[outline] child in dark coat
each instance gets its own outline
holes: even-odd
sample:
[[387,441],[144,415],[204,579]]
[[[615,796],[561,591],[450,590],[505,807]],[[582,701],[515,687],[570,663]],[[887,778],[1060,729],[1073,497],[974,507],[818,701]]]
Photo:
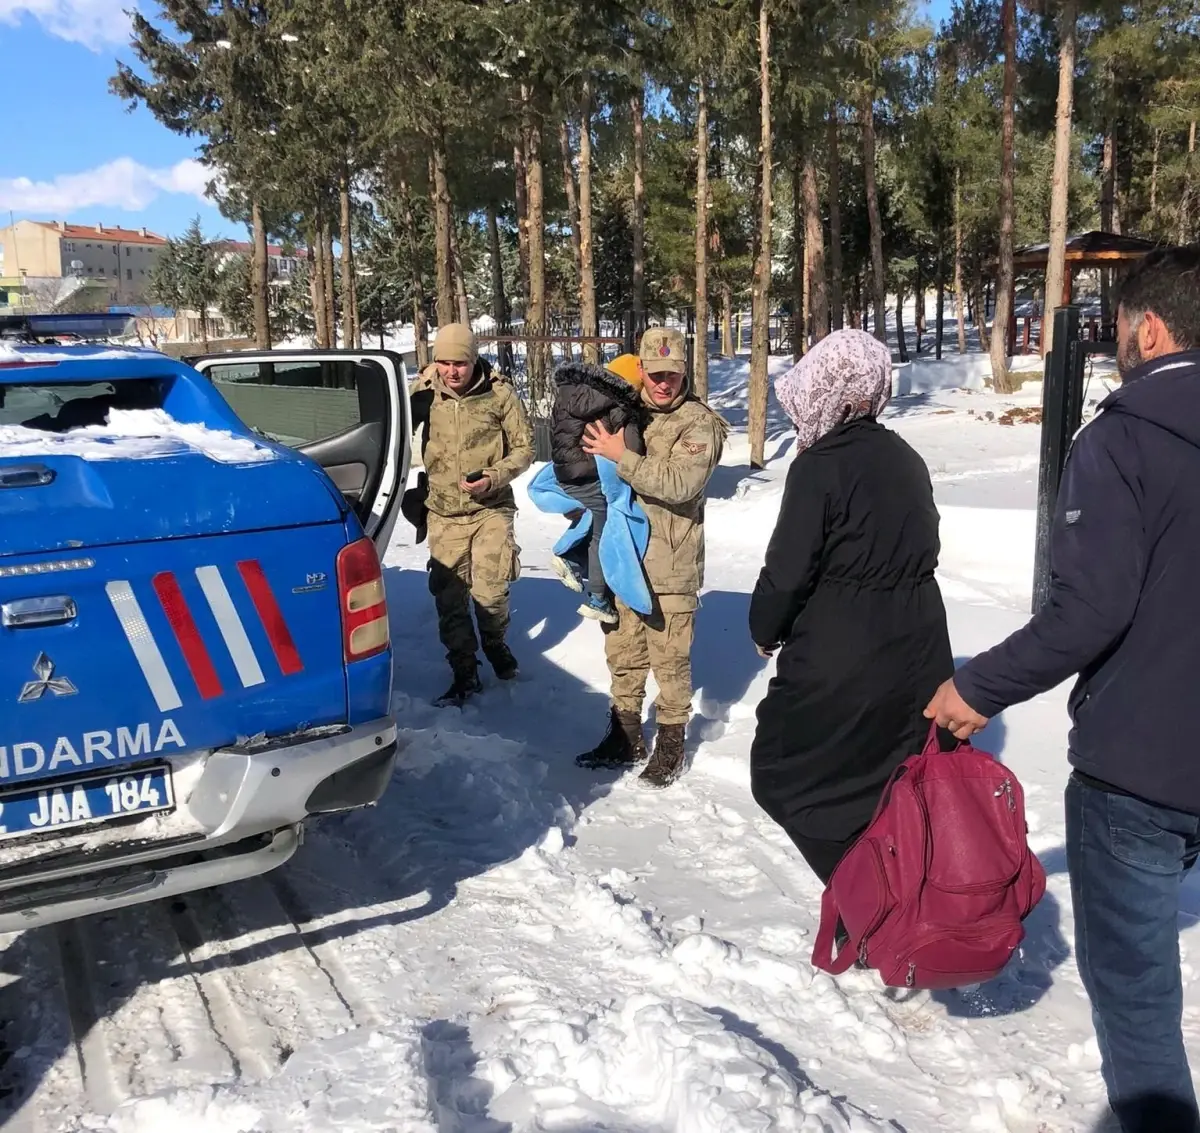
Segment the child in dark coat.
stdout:
[[[591,513],[592,523],[587,552],[587,599],[578,609],[582,615],[613,625],[618,618],[600,562],[599,546],[607,515],[607,502],[600,480],[595,457],[583,450],[582,439],[586,426],[600,420],[610,433],[624,430],[625,445],[633,452],[644,455],[644,411],[640,400],[641,376],[636,356],[623,354],[605,367],[575,362],[564,363],[555,371],[556,398],[551,420],[551,448],[555,476],[563,490]],[[564,583],[573,590],[583,591],[582,572],[573,564],[556,556],[552,564]]]

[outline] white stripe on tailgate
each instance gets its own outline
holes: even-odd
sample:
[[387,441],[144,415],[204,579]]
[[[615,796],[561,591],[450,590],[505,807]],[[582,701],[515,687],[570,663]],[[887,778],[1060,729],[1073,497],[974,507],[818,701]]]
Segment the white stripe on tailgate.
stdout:
[[210,565],[195,568],[195,574],[210,607],[243,686],[248,687],[264,683],[265,677],[218,567]]
[[106,592],[144,676],[160,712],[166,712],[181,707],[182,701],[132,588],[128,581],[111,581],[106,584]]

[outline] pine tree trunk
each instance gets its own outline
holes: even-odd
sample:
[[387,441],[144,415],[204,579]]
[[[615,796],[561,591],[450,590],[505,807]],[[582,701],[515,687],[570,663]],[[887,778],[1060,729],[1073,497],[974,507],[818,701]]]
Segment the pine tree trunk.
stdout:
[[708,401],[708,266],[707,261],[708,239],[707,209],[708,203],[708,177],[707,173],[708,135],[707,100],[704,76],[698,78],[698,99],[696,137],[697,160],[696,183],[695,260],[695,324],[694,367],[692,378],[692,391],[700,400]]
[[1051,348],[1053,332],[1053,310],[1062,303],[1066,270],[1065,261],[1069,203],[1071,143],[1078,6],[1077,0],[1063,0],[1061,11],[1059,70],[1056,117],[1055,147],[1050,214],[1049,244],[1042,314],[1041,348],[1043,355]]
[[435,135],[430,163],[430,180],[434,204],[436,292],[436,305],[438,325],[443,326],[453,322],[455,318],[455,300],[452,276],[452,218],[447,176],[447,160],[444,139],[440,131]]
[[939,236],[936,282],[935,356],[939,361],[943,357],[945,289],[944,249]]
[[1177,231],[1177,243],[1182,244],[1186,243],[1191,227],[1190,215],[1193,192],[1193,175],[1196,145],[1196,119],[1190,122],[1188,148],[1184,176],[1184,185],[1179,207]]
[[495,202],[489,201],[487,205],[487,220],[490,250],[492,286],[492,316],[496,324],[497,332],[508,324],[508,314],[505,293],[503,263],[497,213]]
[[[545,264],[544,247],[544,179],[541,152],[541,123],[535,120],[531,91],[522,86],[526,145],[529,262],[530,278],[529,306],[526,315],[526,327],[532,334],[546,334]],[[542,404],[546,395],[547,361],[544,343],[530,343],[528,347],[530,400],[536,406]]]
[[455,285],[455,292],[458,321],[466,325],[470,325],[470,312],[463,264],[459,243],[457,226],[451,213],[450,235],[451,239],[451,251]]
[[772,145],[769,56],[770,34],[766,0],[759,0],[760,136],[760,222],[759,255],[754,269],[752,287],[752,328],[748,407],[748,429],[750,445],[750,467],[758,469],[764,466],[768,401],[769,321],[771,271],[772,171]]
[[896,330],[898,345],[898,353],[899,361],[904,363],[909,361],[903,317],[903,308],[905,300],[905,296],[903,284],[898,283],[896,290],[897,307],[896,312]]
[[527,140],[523,126],[518,141],[514,146],[514,166],[515,184],[514,188],[518,231],[518,251],[524,306],[528,307],[530,291],[528,197],[527,188],[528,177],[526,162]]
[[[1102,155],[1100,205],[1100,221],[1101,231],[1114,232],[1115,162],[1115,145],[1113,120],[1110,115],[1105,121]],[[1101,305],[1101,322],[1105,326],[1112,321],[1111,298],[1111,271],[1107,268],[1101,268],[1100,273]],[[1112,81],[1109,75],[1108,83]]]
[[915,259],[914,308],[915,352],[920,355],[922,348],[925,325],[924,311],[926,282],[922,269],[922,257],[921,252],[919,248]]
[[307,255],[309,267],[310,294],[314,328],[314,343],[316,348],[321,349],[329,348],[326,325],[326,308],[324,290],[323,240],[320,234],[319,221],[309,232]]
[[832,327],[835,331],[845,326],[844,282],[840,201],[840,138],[838,105],[835,101],[831,108],[827,122],[829,221],[830,236],[829,249],[829,287]]
[[[593,244],[591,144],[591,84],[585,80],[581,100],[581,121],[579,167],[580,297],[581,332],[585,338],[599,335],[596,303]],[[584,346],[584,360],[594,364],[601,359],[599,344],[591,343]]]
[[882,243],[882,229],[876,180],[876,143],[872,91],[868,88],[864,93],[862,112],[864,167],[869,223],[873,286],[874,336],[886,343],[886,282]]
[[575,269],[577,280],[581,278],[581,248],[580,213],[577,195],[573,156],[571,148],[568,123],[564,117],[559,124],[559,142],[562,165],[564,189],[570,226]]
[[723,358],[729,359],[734,357],[733,332],[732,290],[728,282],[723,282],[721,286],[722,303],[721,324],[721,352]]
[[804,152],[802,177],[805,218],[805,246],[808,259],[808,270],[809,304],[811,312],[813,342],[819,341],[829,334],[829,303],[825,271],[825,255],[823,230],[814,156],[812,146],[807,146]]
[[1101,223],[1103,231],[1120,234],[1121,228],[1118,194],[1118,172],[1116,130],[1115,118],[1110,116],[1106,121],[1103,141],[1101,191]]
[[1002,20],[1005,60],[1003,73],[999,248],[994,327],[990,354],[993,385],[997,392],[1009,393],[1014,390],[1008,366],[1008,327],[1013,306],[1014,268],[1014,154],[1017,35],[1016,0],[1002,0]]
[[329,340],[329,348],[337,348],[337,290],[335,280],[333,238],[333,228],[327,217],[323,226],[326,315]]
[[252,200],[251,207],[253,238],[253,297],[255,336],[255,346],[261,350],[269,350],[272,344],[269,316],[268,261],[267,236],[258,200]]
[[347,347],[353,347],[355,343],[354,322],[354,301],[355,283],[353,265],[353,242],[350,205],[349,182],[347,175],[343,173],[339,187],[341,262],[342,325],[343,341]]
[[1150,199],[1149,204],[1151,229],[1157,232],[1157,195],[1162,129],[1156,128],[1154,132],[1154,143],[1152,153],[1152,162],[1150,184]]
[[644,91],[640,90],[630,101],[634,144],[632,240],[632,308],[635,325],[639,331],[645,326],[645,290],[644,237],[645,233],[644,134]]
[[805,239],[802,252],[802,273],[801,319],[803,324],[802,347],[805,353],[809,347],[809,336],[811,320],[811,297],[810,292],[811,278],[809,247]]
[[961,171],[956,168],[955,173],[954,217],[954,284],[957,327],[958,350],[960,354],[966,354],[967,348],[965,296],[963,270],[964,236],[961,210]]
[[799,153],[795,153],[792,165],[792,220],[793,242],[793,298],[792,302],[793,328],[792,354],[794,363],[802,357],[806,341],[805,248],[803,234],[802,169]]
[[983,291],[981,277],[974,275],[971,286],[972,304],[974,311],[974,322],[979,336],[981,349],[985,353],[990,353],[990,342],[987,325],[986,302],[986,297]]
[[429,363],[428,329],[426,318],[426,292],[415,220],[409,186],[405,178],[401,177],[397,183],[401,200],[403,221],[412,270],[411,282],[415,347],[418,369],[424,369]]

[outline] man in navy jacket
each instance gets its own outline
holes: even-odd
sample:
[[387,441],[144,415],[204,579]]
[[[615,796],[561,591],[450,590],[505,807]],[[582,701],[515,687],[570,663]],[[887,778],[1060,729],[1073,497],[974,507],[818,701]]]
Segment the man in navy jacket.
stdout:
[[1122,287],[1117,326],[1120,387],[1102,402],[1100,414],[1076,436],[1064,472],[1050,546],[1052,575],[1048,601],[1024,628],[962,667],[935,695],[925,714],[963,739],[984,726],[989,718],[1079,675],[1070,700],[1069,760],[1073,768],[1066,791],[1066,837],[1079,971],[1091,1000],[1109,1100],[1125,1133],[1198,1133],[1200,1118],[1181,1030],[1182,992],[1177,924],[1180,882],[1200,853],[1200,743],[1190,710],[1200,692],[1200,247],[1153,252],[1132,270]]

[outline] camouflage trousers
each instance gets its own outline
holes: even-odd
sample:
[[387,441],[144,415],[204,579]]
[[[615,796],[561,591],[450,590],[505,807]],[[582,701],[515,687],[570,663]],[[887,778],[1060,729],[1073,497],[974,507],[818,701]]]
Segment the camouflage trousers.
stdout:
[[637,614],[616,598],[619,620],[615,626],[605,626],[605,652],[611,680],[611,700],[618,711],[642,714],[647,678],[652,671],[660,689],[655,703],[657,724],[686,724],[690,718],[693,691],[690,654],[693,641],[695,608],[664,612],[657,601],[654,610],[648,617]]
[[464,517],[446,518],[432,514],[428,515],[429,589],[435,600],[440,638],[452,668],[469,667],[475,663],[478,644],[469,609],[472,600],[484,653],[503,643],[509,620],[509,586],[520,573],[519,549],[514,538],[514,514],[510,511],[493,510]]

